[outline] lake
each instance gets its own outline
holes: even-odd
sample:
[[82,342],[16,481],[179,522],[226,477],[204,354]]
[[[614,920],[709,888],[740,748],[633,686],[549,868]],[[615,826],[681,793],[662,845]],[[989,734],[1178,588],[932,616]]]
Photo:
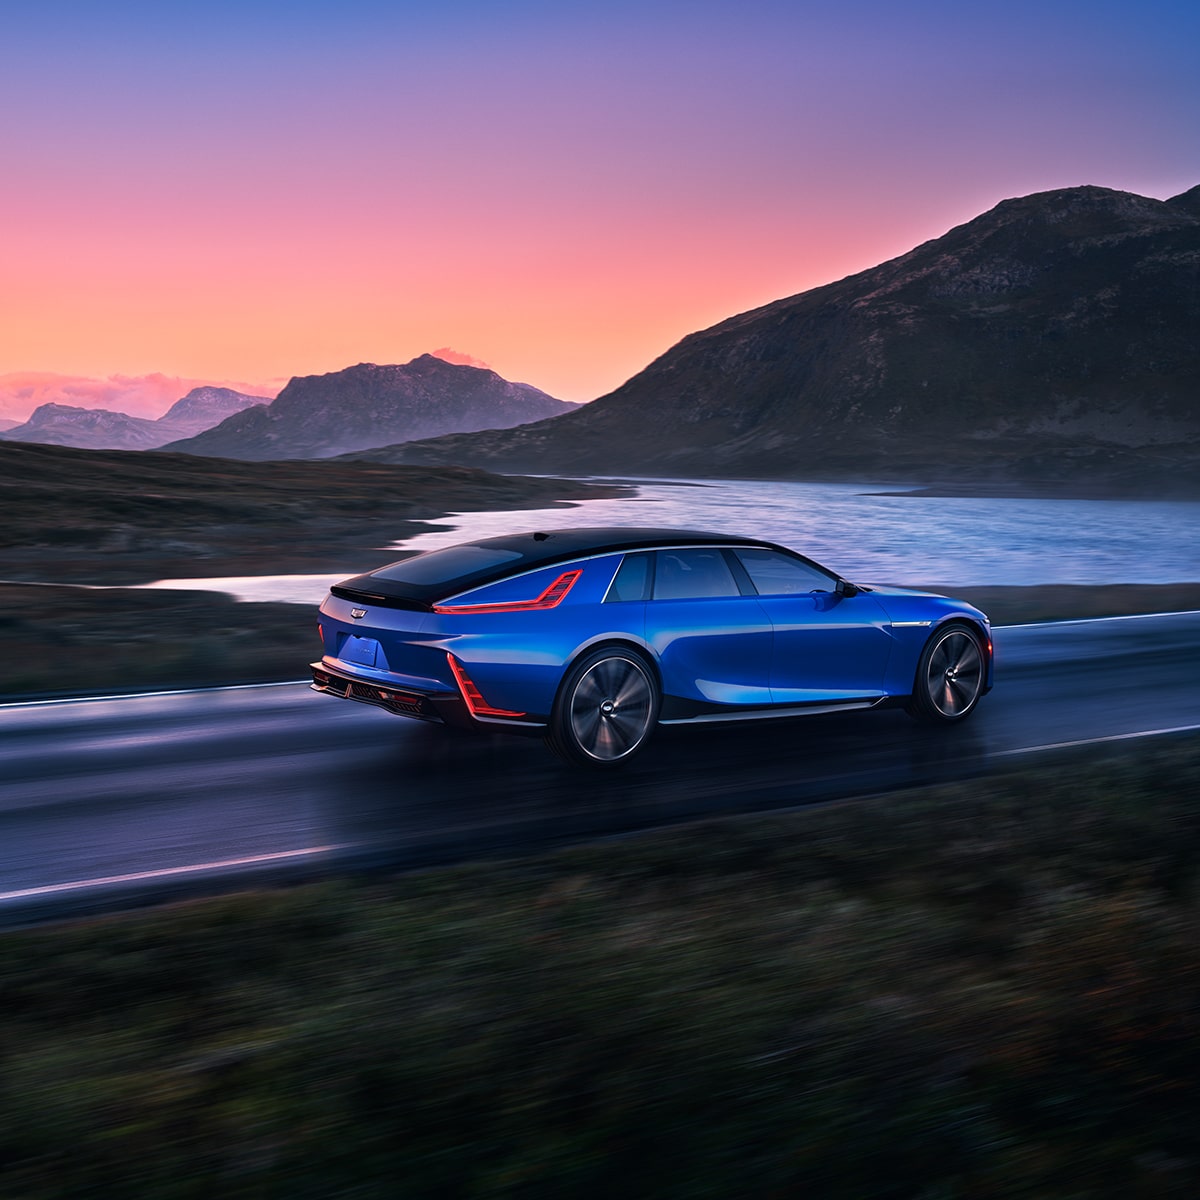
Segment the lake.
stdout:
[[[1200,579],[1200,502],[1057,499],[963,498],[871,494],[879,485],[823,484],[765,481],[712,481],[640,480],[636,498],[589,500],[570,507],[455,514],[431,524],[430,531],[394,544],[401,551],[428,550],[474,538],[526,530],[594,525],[658,525],[751,535],[791,546],[854,581],[946,588],[1000,585],[1192,582]],[[316,574],[204,580],[203,586],[249,600],[282,600],[316,604],[339,575]],[[196,588],[198,580],[159,580],[150,587]]]

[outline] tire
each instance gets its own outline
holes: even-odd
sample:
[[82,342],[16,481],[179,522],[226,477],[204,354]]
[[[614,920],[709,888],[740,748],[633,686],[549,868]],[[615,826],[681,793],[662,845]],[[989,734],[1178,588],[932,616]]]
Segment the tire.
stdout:
[[575,663],[558,689],[546,744],[569,763],[607,769],[623,764],[641,749],[657,722],[661,701],[661,693],[653,667],[634,650],[609,645],[586,655]]
[[979,633],[966,624],[954,622],[936,629],[923,649],[915,677],[913,695],[907,710],[912,717],[928,722],[949,723],[961,721],[973,711],[983,691],[986,672],[986,656]]

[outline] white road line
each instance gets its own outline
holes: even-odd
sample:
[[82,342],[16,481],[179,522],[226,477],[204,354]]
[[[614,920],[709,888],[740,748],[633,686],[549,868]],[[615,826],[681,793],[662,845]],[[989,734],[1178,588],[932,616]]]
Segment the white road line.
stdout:
[[1150,730],[1111,735],[991,752],[989,758],[1027,754],[1056,749],[1076,747],[1102,743],[1129,740],[1187,732],[1200,731],[1200,723],[1182,726],[1162,728]]
[[993,626],[994,629],[1012,629],[1039,628],[1051,626],[1137,620],[1160,617],[1200,616],[1200,610],[1179,610],[1179,611],[1132,614],[1116,616],[1070,619],[1009,625]]
[[108,877],[87,879],[0,893],[0,902],[26,898],[52,895],[126,883],[145,882],[228,868],[259,865],[306,857],[313,857],[348,848],[350,844],[335,844],[210,862],[150,871],[137,872]]
[[133,699],[196,695],[209,693],[298,686],[311,683],[311,678],[279,681],[247,685],[219,685],[208,687],[132,693],[116,693],[85,696],[72,696],[53,699],[26,701],[12,701],[0,703],[0,708],[34,707]]
[[[297,849],[148,871],[74,881],[0,893],[0,902],[49,896],[113,885],[148,882],[237,867],[255,866],[308,857],[315,857],[352,847],[353,843],[343,843]],[[1200,731],[1200,724],[1187,725],[1031,746],[992,752],[990,758],[1030,754],[1045,751],[1188,732]]]

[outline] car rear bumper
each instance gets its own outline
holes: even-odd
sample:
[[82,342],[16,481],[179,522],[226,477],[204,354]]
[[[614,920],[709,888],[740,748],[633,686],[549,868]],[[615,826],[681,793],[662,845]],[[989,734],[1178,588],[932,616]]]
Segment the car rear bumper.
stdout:
[[470,725],[472,720],[458,691],[432,692],[397,687],[332,667],[326,662],[310,663],[313,690],[335,697],[373,705],[400,716],[452,725]]
[[323,661],[309,664],[312,675],[311,689],[333,697],[372,705],[399,716],[461,728],[502,727],[514,733],[541,733],[545,727],[544,721],[527,721],[486,717],[472,712],[461,692],[457,690],[430,690],[395,686],[386,681],[363,677]]

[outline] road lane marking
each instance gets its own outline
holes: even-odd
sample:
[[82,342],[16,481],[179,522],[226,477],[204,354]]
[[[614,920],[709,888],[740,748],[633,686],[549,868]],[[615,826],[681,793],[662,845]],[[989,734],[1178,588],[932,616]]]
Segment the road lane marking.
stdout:
[[1180,733],[1200,731],[1200,724],[1188,725],[1102,736],[991,752],[989,757],[999,757],[1026,754],[1049,750],[1082,746]]
[[86,696],[72,696],[41,700],[11,701],[0,703],[0,708],[35,707],[145,698],[200,695],[211,693],[285,687],[311,684],[311,678],[279,681],[245,685],[217,685],[211,687],[130,693],[115,693]]
[[351,844],[335,844],[210,862],[156,870],[130,873],[107,877],[79,880],[0,893],[0,902],[43,896],[127,883],[137,883],[235,867],[261,865],[292,859],[315,856],[349,848]]
[[1016,629],[1049,627],[1053,626],[1136,620],[1158,617],[1200,616],[1200,610],[1181,610],[1177,611],[1130,614],[1114,616],[1068,619],[1053,621],[994,626],[993,629]]

